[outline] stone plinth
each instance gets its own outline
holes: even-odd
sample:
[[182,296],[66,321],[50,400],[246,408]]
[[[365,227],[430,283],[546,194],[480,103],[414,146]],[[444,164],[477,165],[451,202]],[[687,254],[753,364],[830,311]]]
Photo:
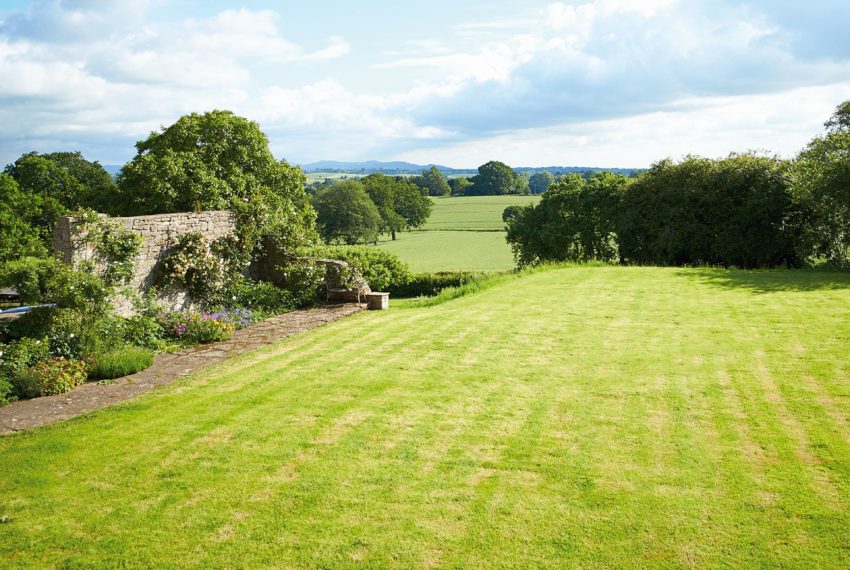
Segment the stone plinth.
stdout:
[[387,310],[389,307],[389,293],[385,292],[370,292],[365,295],[366,299],[367,307],[370,310]]

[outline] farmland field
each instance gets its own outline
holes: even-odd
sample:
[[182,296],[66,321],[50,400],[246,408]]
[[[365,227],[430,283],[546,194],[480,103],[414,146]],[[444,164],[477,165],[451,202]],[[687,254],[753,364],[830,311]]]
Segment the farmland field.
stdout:
[[50,427],[0,438],[0,557],[4,567],[359,567],[534,568],[757,567],[848,568],[850,561],[850,274],[844,273],[617,267],[568,267],[519,275],[474,295],[436,305],[361,314],[259,350],[131,402]]
[[511,250],[505,240],[504,223],[501,216],[505,208],[511,205],[527,205],[540,201],[538,196],[478,196],[468,197],[434,198],[434,205],[431,216],[421,231],[399,233],[395,242],[384,236],[378,246],[397,255],[411,266],[414,272],[462,271],[497,272],[511,270],[514,266]]

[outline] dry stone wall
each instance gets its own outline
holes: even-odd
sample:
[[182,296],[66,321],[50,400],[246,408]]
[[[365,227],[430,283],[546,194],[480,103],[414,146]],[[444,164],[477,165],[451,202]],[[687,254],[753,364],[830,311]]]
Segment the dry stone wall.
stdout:
[[[178,213],[116,218],[108,218],[113,222],[141,236],[143,240],[140,253],[136,259],[134,273],[128,289],[134,293],[144,293],[155,284],[158,263],[180,235],[193,232],[200,232],[210,241],[234,234],[236,229],[235,219],[231,211],[209,211],[194,213]],[[75,264],[94,258],[93,247],[86,243],[80,220],[74,217],[66,216],[59,219],[54,234],[54,250],[66,263]],[[174,310],[186,307],[189,301],[184,292],[174,291],[157,299]],[[132,312],[132,302],[126,295],[120,295],[114,300],[117,313],[126,315]]]

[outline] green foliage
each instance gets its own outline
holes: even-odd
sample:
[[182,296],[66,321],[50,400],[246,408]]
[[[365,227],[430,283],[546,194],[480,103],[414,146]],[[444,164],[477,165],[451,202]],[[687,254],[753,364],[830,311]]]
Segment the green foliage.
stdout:
[[513,220],[518,217],[524,208],[524,206],[516,205],[512,205],[505,208],[502,214],[502,220],[505,222],[509,222]]
[[32,395],[33,391],[27,388],[22,390],[15,379],[29,368],[50,357],[46,340],[31,338],[20,339],[4,345],[0,343],[0,406],[5,405],[18,398],[36,397],[38,390]]
[[377,291],[385,291],[390,288],[403,286],[411,279],[410,271],[407,265],[396,256],[388,252],[376,248],[361,246],[326,246],[308,249],[303,253],[312,257],[343,260],[360,273],[369,284],[371,289]]
[[37,217],[31,213],[38,206],[31,201],[30,196],[22,192],[17,182],[8,174],[0,173],[0,263],[28,256],[43,257],[47,255],[48,247],[45,234],[32,224],[31,218]]
[[787,164],[776,158],[744,154],[718,160],[689,157],[677,165],[668,160],[657,163],[625,191],[622,204],[622,216],[619,231],[620,255],[627,262],[642,264],[675,265],[717,265],[750,268],[800,265],[802,261],[797,253],[793,237],[786,229],[786,219],[792,206],[791,194],[788,187]]
[[17,374],[13,382],[19,393],[19,398],[63,394],[86,381],[88,374],[87,366],[84,362],[77,360],[71,360],[63,358],[52,358],[38,362]]
[[327,243],[343,243],[351,245],[377,241],[379,230],[383,222],[377,207],[366,192],[362,183],[354,180],[347,180],[334,185],[319,192],[314,201],[320,233]]
[[[7,166],[4,172],[16,181],[18,189],[8,188],[8,182],[0,182],[0,211],[0,220],[7,219],[6,208],[16,214],[14,226],[0,230],[0,260],[32,255],[40,256],[52,249],[52,234],[58,217],[70,211],[82,208],[102,208],[105,204],[119,202],[114,199],[115,187],[111,177],[97,162],[88,162],[78,153],[63,152],[40,155],[33,152],[21,156],[16,162]],[[22,249],[17,254],[5,246],[7,231],[9,236],[16,236]],[[34,248],[32,241],[36,235],[43,248]]]
[[326,272],[325,266],[311,259],[293,256],[286,259],[284,263],[277,268],[277,272],[282,279],[280,286],[292,295],[292,302],[294,306],[301,307],[314,304],[318,299],[318,293],[324,280]]
[[236,329],[234,324],[217,319],[208,314],[186,311],[175,311],[160,314],[157,319],[165,334],[169,338],[183,341],[192,344],[203,344],[227,340],[232,337]]
[[805,256],[822,257],[838,267],[850,264],[850,100],[840,105],[826,125],[829,131],[826,135],[813,139],[799,155],[792,171],[792,188],[798,209],[792,223],[798,229],[801,254]]
[[248,260],[245,255],[245,250],[239,247],[239,239],[234,237],[226,237],[210,242],[199,232],[189,232],[179,236],[173,246],[169,248],[159,263],[159,273],[158,284],[167,287],[174,287],[186,291],[194,301],[213,306],[221,304],[227,291],[235,280],[240,279],[243,270],[247,265]]
[[483,275],[479,273],[458,271],[454,272],[419,273],[411,275],[406,283],[390,285],[384,289],[394,297],[404,298],[425,296],[429,297],[437,295],[444,289],[451,287],[459,287]]
[[155,318],[150,316],[140,315],[124,319],[122,339],[130,345],[155,350],[161,349],[163,345],[164,330]]
[[[498,161],[491,161],[486,163],[478,168],[478,174],[472,178],[472,187],[467,190],[467,195],[492,195],[515,194],[528,193],[522,191],[523,187],[517,174],[507,165]],[[527,191],[527,184],[525,188]]]
[[125,346],[94,356],[89,376],[96,379],[113,379],[134,374],[147,368],[152,364],[154,355],[149,349],[133,346]]
[[539,205],[515,209],[508,213],[507,240],[511,245],[518,267],[544,262],[587,261],[591,260],[612,261],[617,255],[616,231],[619,217],[619,209],[622,193],[627,184],[625,176],[608,173],[599,173],[587,180],[577,174],[572,174],[553,185],[545,192]]
[[75,229],[83,235],[83,242],[91,245],[94,249],[96,260],[103,266],[100,275],[104,283],[108,286],[114,286],[128,283],[134,274],[135,260],[140,252],[143,241],[140,235],[124,228],[114,221],[100,217],[92,210],[82,212],[79,216],[80,223]]
[[305,177],[300,169],[273,158],[267,139],[256,123],[234,115],[231,111],[218,111],[184,116],[172,125],[136,144],[137,154],[122,170],[118,178],[121,195],[121,215],[135,215],[193,211],[199,208],[206,210],[231,210],[236,213],[239,235],[244,250],[251,252],[263,235],[274,234],[279,247],[286,251],[317,241],[314,227],[315,215],[304,192]]
[[23,302],[28,304],[51,303],[60,307],[102,312],[108,309],[107,299],[110,291],[99,276],[83,271],[74,269],[69,265],[54,259],[23,258],[5,263],[0,269],[0,287],[12,287],[17,290]]
[[427,220],[431,213],[432,203],[427,196],[422,195],[415,185],[402,178],[393,178],[380,174],[372,174],[360,180],[370,198],[375,204],[381,217],[380,232],[389,233],[394,240],[397,232],[407,229],[411,230],[422,226]]
[[553,174],[547,171],[537,172],[530,176],[529,181],[529,189],[531,194],[541,194],[548,190],[551,185],[555,183],[555,178]]
[[425,195],[436,196],[445,196],[451,194],[451,189],[445,176],[441,171],[434,166],[422,171],[421,175],[415,178],[414,182],[418,187],[422,189]]
[[0,407],[7,405],[17,399],[15,388],[12,382],[0,376]]
[[[231,284],[229,306],[246,308],[252,311],[270,315],[283,313],[295,309],[298,305],[298,295],[289,290],[277,286],[272,283],[242,278]],[[317,288],[318,284],[311,284],[307,287]]]
[[452,197],[453,196],[460,196],[468,194],[468,189],[472,186],[472,182],[469,178],[465,177],[457,177],[449,180],[448,183],[450,187]]

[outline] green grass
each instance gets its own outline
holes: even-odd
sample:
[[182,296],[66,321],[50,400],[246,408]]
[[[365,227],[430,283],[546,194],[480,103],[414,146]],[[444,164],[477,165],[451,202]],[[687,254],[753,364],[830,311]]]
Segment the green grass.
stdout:
[[132,346],[124,346],[95,356],[93,365],[89,374],[90,378],[101,379],[111,379],[118,378],[139,372],[147,368],[152,364],[154,357],[153,351],[145,348]]
[[434,204],[430,218],[423,228],[427,231],[504,231],[505,225],[502,219],[502,214],[507,206],[536,204],[539,200],[539,196],[476,196],[466,197],[432,198]]
[[249,354],[127,404],[36,431],[0,438],[0,547],[4,567],[363,567],[534,568],[757,567],[848,568],[850,553],[850,275],[821,272],[749,272],[644,268],[577,267],[531,273],[433,307],[363,313]]
[[511,270],[514,265],[511,249],[506,242],[504,232],[427,231],[399,232],[395,241],[383,240],[377,246],[396,255],[408,264],[413,272],[465,271],[478,272],[495,272]]
[[498,272],[512,270],[514,266],[512,252],[505,240],[504,223],[501,217],[505,208],[511,205],[526,205],[538,202],[539,196],[481,196],[474,197],[433,198],[434,206],[431,216],[422,231],[397,233],[397,241],[391,241],[388,236],[384,236],[378,246],[397,255],[411,266],[413,272],[465,271]]

